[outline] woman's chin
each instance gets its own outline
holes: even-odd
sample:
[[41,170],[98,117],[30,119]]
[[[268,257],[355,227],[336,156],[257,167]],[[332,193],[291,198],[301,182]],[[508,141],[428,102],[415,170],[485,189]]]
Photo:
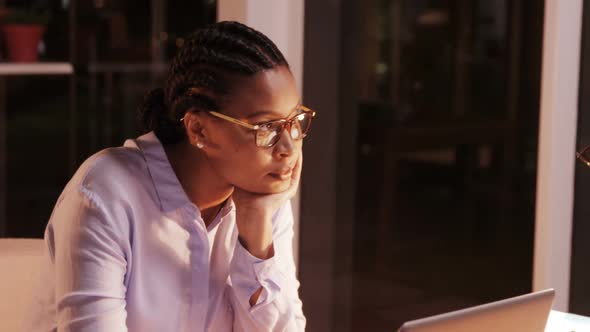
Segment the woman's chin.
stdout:
[[263,194],[276,194],[285,191],[289,188],[290,181],[278,180],[271,177],[267,177],[259,182],[255,184],[246,185],[242,186],[237,186],[245,190],[252,193]]
[[259,185],[256,192],[262,194],[275,194],[283,192],[287,190],[289,186],[288,185],[280,184],[274,184],[270,185]]
[[279,178],[269,175],[261,185],[265,187],[267,193],[272,194],[280,193],[289,189],[291,182],[291,178],[286,179],[282,178]]

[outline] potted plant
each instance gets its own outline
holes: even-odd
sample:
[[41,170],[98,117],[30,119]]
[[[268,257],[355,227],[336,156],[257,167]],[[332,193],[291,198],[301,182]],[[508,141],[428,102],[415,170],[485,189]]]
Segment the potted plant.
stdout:
[[36,62],[38,59],[38,46],[50,17],[48,11],[37,9],[22,9],[11,9],[2,19],[1,29],[3,34],[7,51],[8,59],[13,62]]

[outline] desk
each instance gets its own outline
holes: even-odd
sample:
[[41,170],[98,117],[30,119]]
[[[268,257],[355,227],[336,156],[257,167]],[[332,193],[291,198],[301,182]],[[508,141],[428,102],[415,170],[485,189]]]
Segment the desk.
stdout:
[[590,332],[590,317],[580,316],[578,315],[551,310],[548,321],[546,327],[545,332]]

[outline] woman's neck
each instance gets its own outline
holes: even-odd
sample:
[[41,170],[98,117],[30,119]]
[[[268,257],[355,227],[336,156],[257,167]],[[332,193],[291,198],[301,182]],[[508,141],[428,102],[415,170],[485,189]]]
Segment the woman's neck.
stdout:
[[205,155],[187,142],[187,140],[173,145],[165,145],[164,148],[169,161],[178,179],[189,199],[199,208],[201,215],[207,226],[211,223],[220,209],[222,204],[230,197],[233,191],[233,186],[224,181],[210,165]]

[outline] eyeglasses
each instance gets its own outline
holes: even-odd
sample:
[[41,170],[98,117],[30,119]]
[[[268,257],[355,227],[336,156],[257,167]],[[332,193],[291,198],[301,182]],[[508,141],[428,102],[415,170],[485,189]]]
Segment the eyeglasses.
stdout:
[[588,145],[579,152],[576,152],[576,157],[580,160],[585,164],[590,167],[590,145]]
[[290,136],[293,140],[303,139],[307,134],[310,128],[312,119],[316,116],[316,112],[304,106],[299,106],[295,115],[289,118],[276,120],[253,125],[214,111],[210,111],[207,113],[219,118],[247,128],[255,132],[255,143],[258,147],[267,148],[274,146],[279,140],[284,129],[287,129]]

